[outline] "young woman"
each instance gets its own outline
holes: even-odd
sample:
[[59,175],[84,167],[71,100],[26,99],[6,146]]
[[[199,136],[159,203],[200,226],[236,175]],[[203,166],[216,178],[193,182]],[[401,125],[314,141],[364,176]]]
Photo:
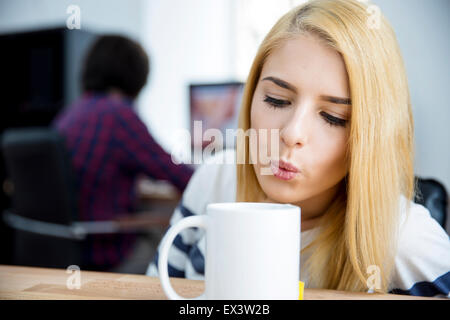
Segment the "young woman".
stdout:
[[[406,73],[394,32],[382,15],[377,27],[370,26],[365,5],[356,1],[318,0],[309,2],[290,11],[278,21],[263,41],[256,55],[246,84],[239,122],[239,129],[278,130],[278,154],[269,154],[270,162],[264,163],[249,150],[249,138],[239,138],[236,152],[228,151],[219,154],[195,172],[171,221],[172,225],[187,215],[205,214],[206,205],[212,202],[267,202],[290,203],[301,207],[302,242],[300,279],[309,287],[354,291],[374,291],[432,296],[439,295],[448,296],[450,285],[450,242],[446,233],[423,206],[414,203],[413,140],[413,122]],[[202,230],[186,230],[176,237],[169,256],[169,276],[203,279],[205,242]],[[157,276],[157,254],[147,271],[148,275]],[[271,150],[271,140],[262,138],[264,149]],[[219,162],[228,158],[236,160],[234,165],[226,161]],[[264,174],[268,168],[273,174]]]

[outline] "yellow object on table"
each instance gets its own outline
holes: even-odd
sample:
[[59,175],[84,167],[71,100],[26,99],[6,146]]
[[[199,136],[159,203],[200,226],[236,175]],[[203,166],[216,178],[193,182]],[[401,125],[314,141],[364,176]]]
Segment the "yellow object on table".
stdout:
[[300,281],[299,282],[299,300],[303,300],[304,286],[304,282]]

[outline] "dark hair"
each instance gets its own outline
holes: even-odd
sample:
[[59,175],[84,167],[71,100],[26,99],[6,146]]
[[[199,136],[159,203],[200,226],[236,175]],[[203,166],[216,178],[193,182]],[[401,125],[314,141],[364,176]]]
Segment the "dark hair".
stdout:
[[94,43],[86,55],[82,72],[81,84],[84,91],[97,91],[104,92],[113,89],[118,89],[124,94],[130,97],[135,98],[138,94],[146,82],[149,71],[149,58],[141,45],[134,41],[123,36],[117,35],[105,35],[98,38]]

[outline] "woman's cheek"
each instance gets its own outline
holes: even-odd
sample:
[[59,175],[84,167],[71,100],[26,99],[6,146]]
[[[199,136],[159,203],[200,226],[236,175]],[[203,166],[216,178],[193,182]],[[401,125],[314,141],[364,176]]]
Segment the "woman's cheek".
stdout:
[[317,149],[316,160],[317,167],[321,169],[317,170],[330,178],[334,176],[340,177],[345,174],[346,170],[345,154],[345,150],[346,146],[343,139],[336,139],[336,137],[332,141],[331,139],[326,143],[324,143]]
[[256,103],[255,100],[252,104],[251,115],[251,126],[249,127],[256,129],[264,128],[266,126],[267,118],[267,113],[263,112],[265,111],[263,107],[265,107],[260,103]]

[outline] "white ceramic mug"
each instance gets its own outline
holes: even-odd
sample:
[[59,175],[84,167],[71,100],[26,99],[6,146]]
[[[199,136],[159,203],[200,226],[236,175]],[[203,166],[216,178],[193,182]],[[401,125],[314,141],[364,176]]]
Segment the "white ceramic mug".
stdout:
[[162,288],[169,299],[186,299],[177,294],[171,286],[168,275],[168,256],[171,245],[177,234],[185,228],[196,227],[204,228],[206,232],[205,277],[205,293],[194,299],[246,299],[251,300],[262,299],[299,299],[300,251],[300,220],[301,211],[299,207],[287,204],[236,202],[232,203],[214,203],[207,206],[207,215],[191,216],[183,219],[170,228],[163,238],[159,251],[158,269]]

